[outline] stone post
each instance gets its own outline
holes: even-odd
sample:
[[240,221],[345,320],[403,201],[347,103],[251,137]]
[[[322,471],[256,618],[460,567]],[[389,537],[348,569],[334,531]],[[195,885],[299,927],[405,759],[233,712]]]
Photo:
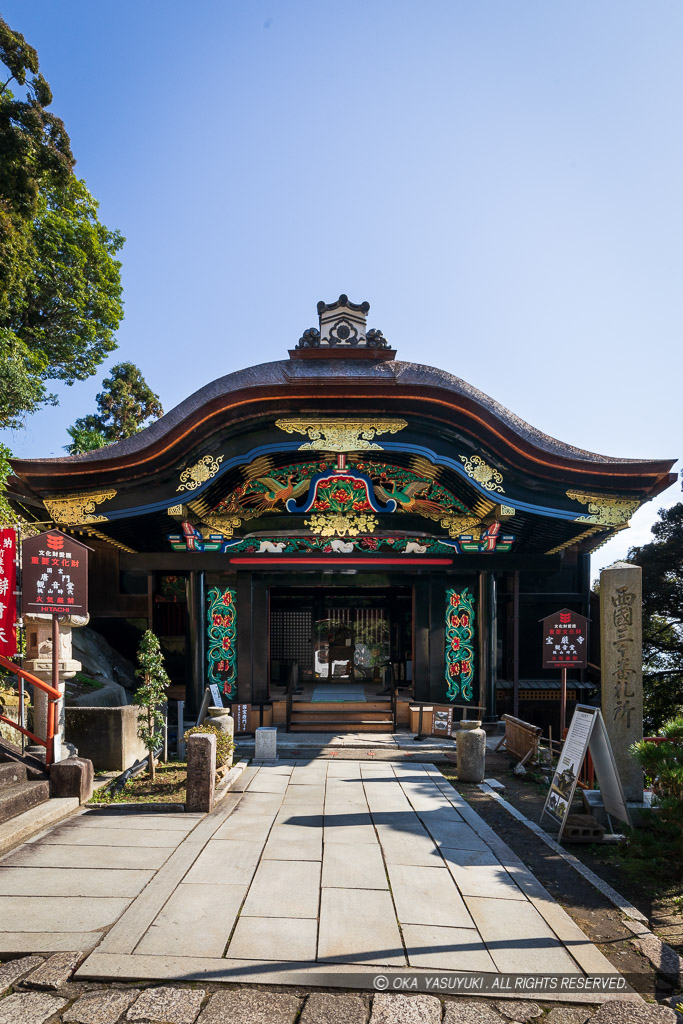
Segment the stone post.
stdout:
[[601,663],[601,694],[602,712],[626,799],[639,803],[643,801],[643,773],[637,761],[629,752],[630,745],[643,738],[642,633],[642,571],[640,567],[619,560],[603,570],[600,577]]
[[273,762],[277,761],[277,727],[262,727],[255,729],[255,745],[254,762]]
[[482,722],[478,720],[463,720],[457,725],[456,738],[457,775],[459,781],[477,783],[483,782],[485,775],[486,732],[481,728]]
[[[51,685],[52,681],[52,615],[28,615],[23,616],[26,638],[26,653],[23,666],[27,671]],[[73,677],[82,668],[81,663],[72,659],[72,628],[88,625],[89,616],[66,615],[59,618],[59,692],[64,693],[66,680]],[[47,732],[47,720],[48,698],[44,692],[34,687],[33,698],[34,733],[44,740]],[[59,703],[58,713],[59,729],[54,742],[54,760],[58,761],[75,753],[75,749],[70,751],[66,747],[64,739],[65,715],[63,698]]]
[[190,812],[210,812],[214,805],[216,762],[216,736],[212,733],[194,733],[189,738],[187,744],[187,777],[185,811]]

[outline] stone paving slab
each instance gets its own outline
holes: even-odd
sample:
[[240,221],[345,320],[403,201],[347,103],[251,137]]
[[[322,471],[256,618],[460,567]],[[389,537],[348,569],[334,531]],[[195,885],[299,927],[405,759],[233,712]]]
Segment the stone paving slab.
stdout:
[[480,897],[465,897],[465,902],[477,929],[485,942],[498,971],[502,973],[534,973],[542,968],[544,973],[579,973],[579,968],[537,910],[529,903],[516,902],[512,911],[501,912],[500,900]]
[[139,994],[139,989],[132,988],[127,990],[115,989],[109,989],[84,993],[62,1016],[66,1024],[111,1024],[115,1024]]
[[149,847],[174,848],[178,843],[178,836],[176,830],[151,829],[85,827],[81,828],[79,822],[65,824],[49,832],[40,841],[50,845],[101,846],[109,848],[118,846],[131,847]]
[[28,956],[16,960],[12,960],[0,967],[0,996],[4,995],[8,990],[24,977],[43,963],[44,958],[40,956]]
[[227,839],[223,840],[215,838],[210,841],[198,856],[190,870],[184,877],[183,883],[210,883],[218,879],[229,882],[234,885],[248,885],[251,881],[259,861],[263,846],[263,842],[237,839]]
[[353,855],[345,845],[333,843],[325,845],[322,873],[322,886],[355,889],[388,889],[389,885],[380,846],[377,842],[373,845],[364,845],[360,855]]
[[478,932],[473,928],[402,924],[402,931],[410,966],[442,971],[496,972],[496,968],[492,958]]
[[23,982],[23,987],[43,990],[58,990],[68,981],[83,957],[83,951],[63,952],[54,954],[40,964]]
[[331,888],[323,888],[321,893],[318,959],[324,961],[400,966],[406,963],[404,952],[390,893],[386,891]]
[[441,1024],[441,1004],[438,998],[432,995],[422,994],[408,996],[403,994],[387,993],[380,993],[374,998],[370,1024]]
[[39,953],[50,954],[61,951],[70,951],[74,948],[85,951],[91,951],[102,939],[102,931],[95,931],[67,932],[49,929],[42,931],[16,931],[0,932],[0,956],[13,956],[24,953]]
[[298,1024],[367,1024],[369,1013],[369,1007],[366,1001],[357,995],[345,993],[335,994],[313,992],[307,999]]
[[224,1024],[228,1021],[232,1024],[293,1024],[299,1011],[302,1001],[300,997],[282,993],[266,993],[254,990],[249,992],[220,992],[212,997],[207,1007],[200,1016],[198,1024]]
[[118,870],[114,885],[108,872],[88,868],[54,867],[0,867],[0,896],[51,896],[58,893],[60,897],[82,896],[91,897],[105,897],[115,892],[118,897],[136,897],[153,876],[154,872],[146,870]]
[[159,869],[171,854],[171,848],[144,848],[93,846],[76,847],[72,845],[60,846],[34,843],[22,845],[0,862],[2,868],[15,866],[28,867],[89,868],[101,870],[126,869]]
[[302,864],[286,861],[263,860],[257,870],[243,908],[244,915],[256,917],[276,917],[309,918],[317,917],[318,912],[321,866],[320,862],[307,861]]
[[489,850],[454,849],[441,846],[440,851],[461,893],[466,896],[481,896],[501,899],[522,900],[527,898],[494,854]]
[[297,962],[304,961],[315,961],[316,955],[318,924],[315,918],[303,918],[249,917],[242,914],[238,921],[226,955],[231,958],[253,960],[269,960],[279,962],[285,959]]
[[450,874],[445,867],[427,867],[388,863],[388,872],[397,916],[401,925],[406,924],[449,926],[457,928],[474,928],[474,923],[457,888],[454,884]]
[[93,810],[88,810],[74,819],[71,826],[76,825],[80,828],[86,827],[123,829],[148,829],[155,830],[188,832],[198,824],[201,816],[194,814],[164,814],[160,812],[148,813],[112,813],[107,811]]
[[[107,932],[78,972],[78,977],[181,978],[287,984],[298,978],[342,976],[351,968],[370,977],[376,969],[525,972],[540,969],[576,973],[614,969],[521,862],[432,765],[323,761],[255,767],[244,775],[245,792],[228,794],[211,814],[184,819],[183,815],[168,816],[171,827],[154,827],[158,816],[144,812],[87,812],[50,831],[12,864],[0,866],[0,882],[23,872],[25,889],[57,872],[78,888],[97,878],[108,880],[110,895],[65,896],[52,909],[37,896],[0,896],[0,942],[12,943],[13,953],[89,949]],[[146,882],[137,896],[118,897],[117,876],[125,884]],[[39,932],[46,918],[76,931]],[[111,858],[112,872],[101,867],[104,854]],[[21,933],[18,910],[5,900],[21,901]]]
[[247,891],[247,885],[234,885],[215,882],[208,876],[206,885],[181,883],[151,924],[136,948],[140,953],[166,955],[181,955],[190,948],[195,956],[218,957],[222,956]]
[[20,932],[43,932],[50,923],[57,922],[63,926],[68,925],[68,931],[81,932],[103,929],[112,924],[129,905],[130,899],[109,897],[9,896],[0,896],[0,933]]
[[162,1021],[168,1024],[193,1024],[199,1013],[205,994],[205,989],[183,989],[164,986],[146,990],[141,993],[126,1014],[126,1019],[130,1021]]
[[48,993],[15,993],[5,998],[0,1004],[0,1024],[41,1024],[55,1014],[67,1004],[68,1000]]

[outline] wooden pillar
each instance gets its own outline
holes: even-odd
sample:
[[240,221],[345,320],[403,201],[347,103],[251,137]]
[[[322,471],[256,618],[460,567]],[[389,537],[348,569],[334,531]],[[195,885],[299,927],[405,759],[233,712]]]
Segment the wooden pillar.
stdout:
[[519,571],[514,571],[513,576],[512,638],[513,657],[512,662],[513,700],[513,713],[514,717],[519,717],[519,587],[520,575]]
[[479,670],[477,674],[479,685],[478,703],[483,706],[483,721],[495,721],[496,624],[496,598],[495,577],[490,571],[484,570],[479,573],[478,597],[479,625],[477,632]]
[[198,713],[204,692],[206,669],[206,616],[205,575],[203,571],[192,571],[188,575],[186,581],[189,665],[189,677],[186,689],[186,717],[191,718]]
[[429,702],[431,698],[430,691],[429,635],[430,629],[430,582],[428,577],[418,577],[415,581],[413,589],[414,650],[413,677],[414,697],[415,701]]
[[433,574],[430,578],[430,603],[429,612],[430,618],[429,641],[429,702],[443,703],[446,699],[445,660],[445,645],[446,581],[445,575]]

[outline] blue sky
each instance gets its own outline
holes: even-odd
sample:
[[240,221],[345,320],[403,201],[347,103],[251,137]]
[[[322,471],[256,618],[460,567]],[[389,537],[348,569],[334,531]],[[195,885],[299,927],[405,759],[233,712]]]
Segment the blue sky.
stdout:
[[[370,300],[369,324],[381,329],[403,358],[446,368],[491,395],[535,426],[571,444],[613,456],[659,458],[681,456],[680,404],[683,253],[683,61],[683,6],[678,2],[482,0],[347,0],[343,3],[296,0],[205,0],[192,6],[172,0],[4,0],[1,15],[36,48],[78,160],[77,171],[100,202],[100,218],[128,238],[122,254],[126,318],[118,334],[119,348],[95,379],[61,390],[63,404],[32,417],[25,430],[0,435],[21,457],[60,455],[68,424],[91,410],[107,366],[124,359],[136,362],[168,410],[204,383],[242,366],[281,357],[316,320],[315,303],[346,291],[354,301]],[[595,570],[647,538],[656,509],[680,499],[678,485],[636,515],[634,526],[597,553]]]

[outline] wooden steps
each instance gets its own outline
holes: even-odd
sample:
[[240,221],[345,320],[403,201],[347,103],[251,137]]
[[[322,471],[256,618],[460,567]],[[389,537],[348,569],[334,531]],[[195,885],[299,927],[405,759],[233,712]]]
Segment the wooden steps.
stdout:
[[390,701],[346,702],[327,702],[295,701],[292,705],[290,732],[377,732],[392,733],[394,728]]

